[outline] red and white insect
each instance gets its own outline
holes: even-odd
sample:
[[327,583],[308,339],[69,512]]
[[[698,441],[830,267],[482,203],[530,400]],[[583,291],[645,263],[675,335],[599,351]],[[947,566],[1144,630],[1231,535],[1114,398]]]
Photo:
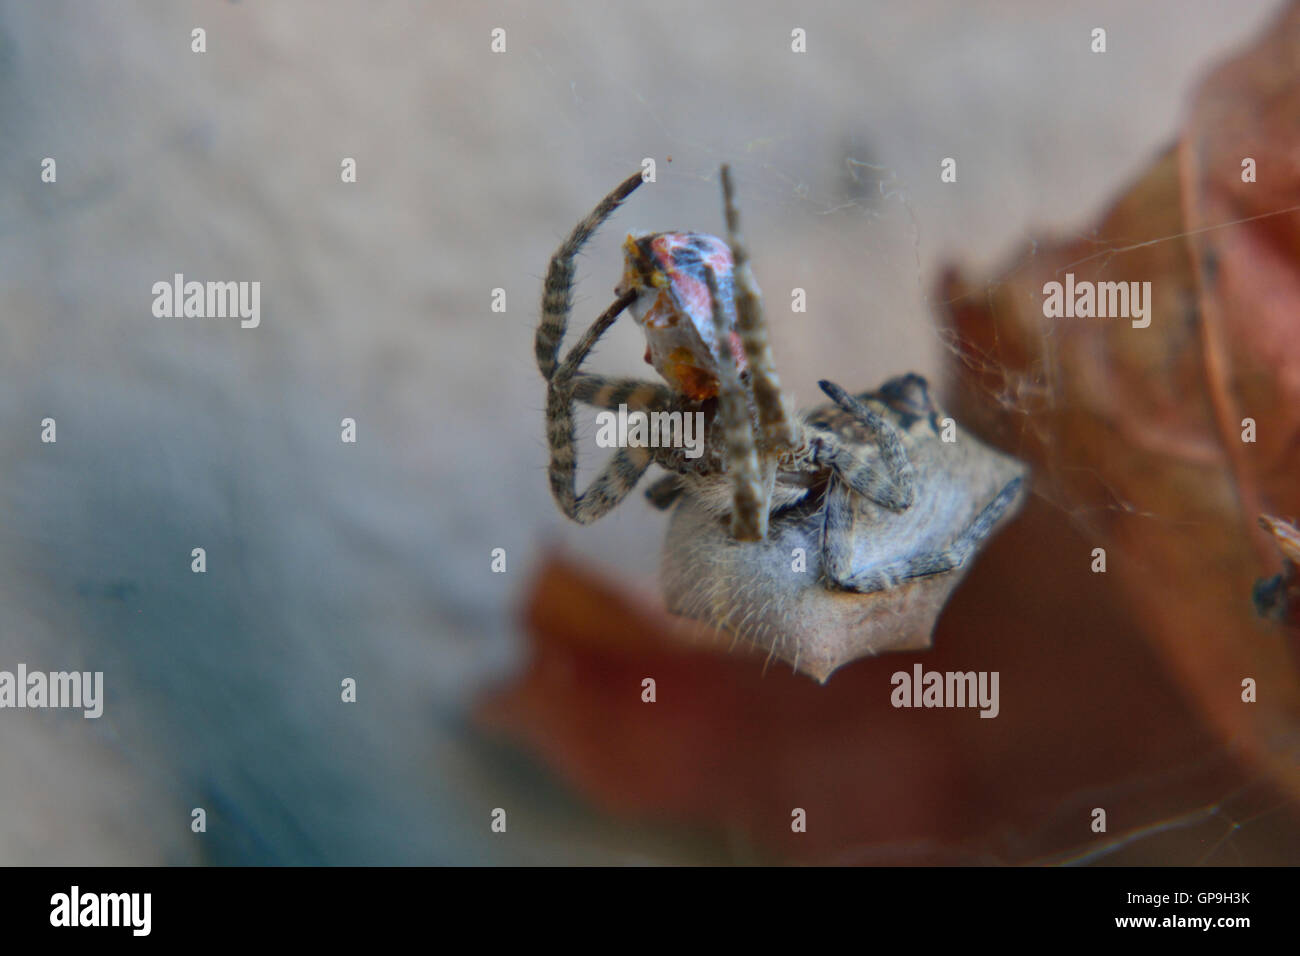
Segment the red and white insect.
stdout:
[[624,246],[626,264],[623,279],[615,290],[618,295],[630,290],[639,292],[629,309],[645,333],[647,344],[645,358],[676,392],[698,402],[718,395],[719,381],[714,368],[715,356],[719,350],[706,271],[711,269],[718,283],[726,333],[726,348],[741,373],[747,369],[742,341],[735,329],[735,311],[732,284],[733,260],[730,248],[719,238],[697,233],[661,233],[627,237]]

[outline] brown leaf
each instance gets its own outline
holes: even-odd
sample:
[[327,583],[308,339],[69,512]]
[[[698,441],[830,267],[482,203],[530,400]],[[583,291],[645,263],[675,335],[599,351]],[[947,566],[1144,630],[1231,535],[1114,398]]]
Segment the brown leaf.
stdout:
[[[1300,112],[1300,6],[1292,6],[1256,46],[1214,72],[1199,90],[1183,138],[1106,214],[1090,239],[1047,246],[992,281],[972,281],[950,272],[942,288],[959,363],[954,409],[961,418],[1036,466],[1036,486],[1084,528],[1087,548],[1105,548],[1108,574],[1133,602],[1135,626],[1157,649],[1219,733],[1300,787],[1294,754],[1277,746],[1295,730],[1300,701],[1294,650],[1282,625],[1260,621],[1250,600],[1255,579],[1278,570],[1279,553],[1255,521],[1260,512],[1300,513],[1300,126],[1293,121]],[[1154,320],[1144,329],[1122,319],[1044,318],[1044,285],[1069,275],[1075,280],[1151,282]],[[1242,702],[1242,680],[1259,682],[1258,703]],[[1244,157],[1257,163],[1258,183],[1242,182]],[[1247,417],[1255,422],[1256,442],[1242,441]],[[1061,553],[1059,561],[1087,561],[1086,553]]]

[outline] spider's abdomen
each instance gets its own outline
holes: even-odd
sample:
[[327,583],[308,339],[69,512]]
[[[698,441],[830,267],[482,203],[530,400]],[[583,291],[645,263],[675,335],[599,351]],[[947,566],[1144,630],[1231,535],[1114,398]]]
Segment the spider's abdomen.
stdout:
[[[717,476],[691,484],[674,509],[663,552],[661,572],[668,609],[728,630],[767,649],[820,681],[849,660],[893,650],[917,650],[930,646],[934,622],[980,547],[1019,507],[1025,496],[1025,466],[952,425],[951,440],[944,440],[943,413],[931,403],[920,376],[902,376],[859,398],[872,412],[888,419],[905,451],[913,474],[914,497],[908,507],[895,511],[849,489],[842,475],[827,473],[803,489],[802,503],[793,480],[807,458],[802,447],[789,455],[790,472],[778,475],[766,540],[737,543],[717,516],[727,501]],[[885,469],[880,443],[859,420],[834,403],[810,409],[801,418],[806,436],[833,435],[868,467]],[[784,509],[775,506],[783,481],[792,498]]]

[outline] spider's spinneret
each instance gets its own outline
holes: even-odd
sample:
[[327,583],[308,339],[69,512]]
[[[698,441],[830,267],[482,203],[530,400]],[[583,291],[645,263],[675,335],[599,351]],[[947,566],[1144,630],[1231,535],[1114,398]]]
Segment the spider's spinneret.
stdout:
[[[700,233],[666,232],[627,237],[624,245],[625,261],[624,275],[615,292],[635,291],[639,294],[629,309],[647,337],[646,359],[675,391],[697,402],[719,395],[718,361],[721,354],[743,371],[747,365],[743,345],[735,329],[736,319],[733,292],[733,260],[730,248],[718,237]],[[724,352],[720,354],[713,324],[712,303],[704,271],[710,267],[714,272],[729,330]]]

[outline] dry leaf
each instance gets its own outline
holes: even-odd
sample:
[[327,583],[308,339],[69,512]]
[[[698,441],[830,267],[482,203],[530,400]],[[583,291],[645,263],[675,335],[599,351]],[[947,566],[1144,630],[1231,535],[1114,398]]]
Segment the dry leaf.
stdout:
[[[1215,71],[1197,93],[1183,138],[1109,211],[1089,239],[1045,247],[993,281],[976,281],[949,275],[943,289],[960,363],[955,412],[983,434],[1035,465],[1035,486],[1083,527],[1088,548],[1105,548],[1108,574],[1132,601],[1134,620],[1220,733],[1300,787],[1292,745],[1300,704],[1294,645],[1281,624],[1259,620],[1251,600],[1255,580],[1278,571],[1279,551],[1257,523],[1259,513],[1300,513],[1300,127],[1293,120],[1300,112],[1300,7],[1292,6],[1256,46]],[[1126,320],[1044,317],[1044,286],[1069,274],[1078,282],[1151,282],[1154,318],[1148,328],[1136,328]],[[1257,703],[1243,702],[1243,680],[1259,686]],[[1255,160],[1258,182],[1242,182],[1246,157]],[[1064,561],[1087,561],[1087,552],[1059,556]]]

